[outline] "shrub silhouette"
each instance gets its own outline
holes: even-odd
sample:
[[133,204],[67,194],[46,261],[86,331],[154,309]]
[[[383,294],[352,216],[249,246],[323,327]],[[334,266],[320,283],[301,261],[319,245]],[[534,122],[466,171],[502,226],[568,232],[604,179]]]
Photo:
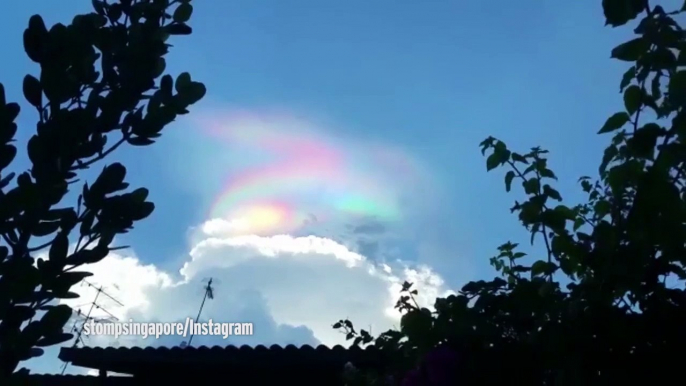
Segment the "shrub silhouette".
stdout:
[[[546,254],[531,260],[512,241],[501,245],[490,263],[499,272],[498,278],[467,283],[457,295],[435,300],[435,312],[417,305],[411,283],[406,283],[397,307],[403,314],[399,331],[391,330],[373,338],[367,331],[356,331],[349,320],[340,320],[333,328],[342,328],[355,345],[374,345],[394,356],[394,366],[381,373],[348,372],[348,384],[373,384],[390,376],[397,382],[426,385],[511,383],[575,385],[634,383],[639,376],[648,375],[653,383],[679,376],[678,354],[686,342],[686,295],[682,284],[686,276],[686,177],[686,35],[675,18],[686,8],[667,13],[661,6],[651,6],[647,0],[603,0],[603,9],[608,26],[619,27],[637,18],[636,37],[612,49],[611,57],[632,65],[620,79],[625,109],[610,116],[598,133],[613,136],[602,157],[597,181],[585,176],[580,179],[581,188],[588,194],[588,202],[574,206],[563,205],[561,195],[552,185],[557,177],[547,166],[547,151],[537,147],[524,154],[514,152],[496,138],[487,138],[481,145],[489,171],[504,166],[509,169],[505,174],[506,191],[519,182],[528,198],[511,208],[531,235],[531,243],[542,240]],[[454,353],[452,362],[439,361],[452,376],[442,375],[443,383],[431,381],[437,349]]]
[[[0,246],[0,381],[13,373],[20,362],[43,354],[42,348],[64,342],[73,337],[62,329],[72,314],[70,307],[57,304],[57,300],[79,297],[69,289],[91,273],[74,270],[78,267],[98,262],[116,247],[110,246],[115,236],[130,231],[134,224],[152,214],[154,203],[147,201],[148,189],[140,188],[126,192],[129,186],[125,181],[126,169],[121,163],[107,164],[94,182],[79,184],[78,174],[103,159],[123,144],[146,146],[154,143],[165,127],[205,95],[206,87],[184,72],[175,79],[165,74],[165,56],[171,46],[165,42],[171,36],[192,34],[188,23],[193,10],[190,0],[123,0],[115,1],[93,0],[93,13],[75,16],[70,25],[56,24],[48,29],[39,15],[32,15],[23,36],[25,51],[29,58],[40,66],[39,76],[26,75],[23,84],[24,97],[38,113],[36,132],[29,140],[27,150],[32,168],[18,175],[6,171],[18,153],[13,141],[18,128],[14,122],[20,111],[18,103],[8,102],[4,87],[0,87],[0,232],[4,244]],[[80,190],[76,206],[64,204],[66,194],[77,186]],[[35,260],[34,253],[49,249],[48,258]],[[70,248],[70,240],[76,241],[76,249]]]

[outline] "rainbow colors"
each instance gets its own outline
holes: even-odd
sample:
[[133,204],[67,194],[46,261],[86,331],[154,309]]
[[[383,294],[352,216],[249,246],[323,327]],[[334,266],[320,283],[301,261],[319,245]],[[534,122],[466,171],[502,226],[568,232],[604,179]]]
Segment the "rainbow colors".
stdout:
[[410,159],[401,152],[387,148],[381,148],[347,142],[342,139],[324,135],[309,123],[289,115],[262,113],[231,112],[206,116],[199,124],[206,135],[223,146],[230,156],[221,162],[229,163],[222,188],[210,207],[209,217],[236,221],[237,228],[249,233],[287,232],[299,228],[311,217],[321,221],[353,216],[371,216],[383,221],[396,221],[401,219],[403,214],[399,204],[398,184],[418,173]]
[[293,229],[283,229],[286,224],[293,226],[306,219],[305,215],[294,210],[290,205],[281,203],[261,203],[263,204],[240,207],[232,213],[235,218],[234,222],[232,223],[234,232],[243,233],[260,233],[269,232],[275,230],[287,231]]

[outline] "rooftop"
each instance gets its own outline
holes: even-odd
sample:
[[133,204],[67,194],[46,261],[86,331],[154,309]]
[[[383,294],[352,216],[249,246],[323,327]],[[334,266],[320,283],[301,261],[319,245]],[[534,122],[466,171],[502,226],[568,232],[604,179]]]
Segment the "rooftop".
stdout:
[[[81,375],[40,374],[31,374],[31,375],[19,377],[14,384],[24,386],[102,386],[103,384],[102,379],[95,376]],[[107,379],[106,386],[136,386],[137,384],[135,379],[131,377],[111,377]]]
[[363,348],[356,347],[346,348],[339,346],[329,347],[321,345],[316,347],[306,345],[298,347],[293,345],[283,347],[276,345],[268,347],[260,345],[255,347],[248,346],[180,347],[139,347],[103,348],[95,347],[73,348],[62,348],[59,355],[60,359],[80,367],[143,376],[163,373],[169,376],[176,374],[201,371],[216,374],[230,374],[234,377],[248,376],[257,373],[267,373],[272,377],[285,377],[293,373],[307,372],[320,377],[324,374],[335,374],[339,376],[346,363],[352,362],[359,368],[379,368],[385,363],[383,352],[373,347]]

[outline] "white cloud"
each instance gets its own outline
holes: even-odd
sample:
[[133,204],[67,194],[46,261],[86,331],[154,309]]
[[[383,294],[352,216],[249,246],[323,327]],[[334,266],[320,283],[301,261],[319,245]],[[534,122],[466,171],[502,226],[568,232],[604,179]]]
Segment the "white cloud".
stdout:
[[[101,286],[125,305],[121,306],[101,294],[97,303],[121,320],[173,322],[196,316],[203,296],[203,279],[212,277],[216,282],[215,298],[205,304],[201,318],[230,322],[254,322],[255,337],[227,341],[195,336],[192,345],[235,344],[345,344],[344,337],[332,328],[332,323],[348,317],[358,328],[371,329],[374,335],[398,325],[399,313],[394,309],[403,281],[411,281],[419,291],[418,302],[430,308],[436,297],[449,294],[443,279],[428,266],[397,259],[417,260],[417,233],[424,224],[432,224],[440,202],[440,187],[425,165],[410,154],[382,144],[372,144],[365,138],[346,138],[327,124],[301,119],[289,113],[258,112],[254,113],[207,114],[194,126],[221,136],[208,136],[198,143],[197,132],[192,132],[193,141],[178,137],[184,157],[174,157],[180,164],[166,162],[176,180],[182,175],[179,188],[190,188],[217,208],[210,210],[209,219],[188,232],[189,252],[175,273],[147,263],[152,256],[137,257],[132,250],[120,251],[85,269],[95,274],[89,281]],[[184,338],[175,337],[143,342],[135,338],[113,340],[91,336],[87,345],[178,345]],[[72,290],[83,295],[69,304],[86,312],[97,293],[93,287],[78,286]],[[296,181],[293,191],[267,188],[273,176],[288,178],[292,173],[307,177]],[[287,152],[298,168],[283,170],[283,160],[273,155]],[[316,167],[323,163],[337,166],[325,174]],[[340,205],[343,198],[351,198],[350,208]],[[93,315],[106,316],[104,309],[95,309]],[[170,263],[164,256],[155,256],[156,261]],[[304,181],[316,184],[301,187],[297,184]],[[253,173],[264,178],[253,181]]]
[[[86,371],[85,371],[84,375],[95,376],[99,376],[99,370],[91,369]],[[128,376],[126,377],[133,376],[129,374],[125,374],[114,372],[108,372],[108,376],[112,377],[113,376]]]
[[213,219],[206,222],[202,225],[202,231],[208,235],[227,234],[231,234],[237,231],[241,231],[247,227],[247,225],[244,220],[239,219],[230,221],[225,219],[217,218],[218,219]]
[[[427,266],[409,267],[398,262],[377,265],[363,256],[328,238],[313,236],[296,237],[287,235],[262,236],[219,236],[221,232],[212,232],[212,220],[200,226],[187,261],[180,270],[180,275],[169,274],[150,264],[144,264],[134,255],[111,254],[100,263],[87,267],[94,275],[91,281],[98,284],[124,304],[122,308],[100,295],[98,303],[122,320],[172,322],[196,316],[203,294],[201,279],[211,277],[216,281],[215,298],[206,302],[202,317],[218,321],[255,323],[255,337],[223,342],[203,337],[194,338],[193,344],[308,344],[323,343],[329,345],[344,343],[343,336],[330,327],[338,319],[349,318],[361,328],[370,328],[377,334],[397,324],[399,314],[393,308],[403,281],[413,281],[420,292],[419,302],[429,307],[437,296],[445,296],[448,292],[441,278]],[[74,306],[92,301],[97,293],[93,287],[77,286],[74,290],[83,296],[68,303]],[[170,345],[180,344],[181,338],[161,339],[157,344]],[[103,339],[91,338],[88,345],[103,345],[112,343]],[[120,340],[123,345],[142,343],[136,339]],[[103,315],[103,310],[94,310],[95,315]]]
[[[145,311],[149,309],[151,305],[146,293],[153,288],[171,288],[174,284],[174,280],[167,273],[159,271],[155,266],[142,264],[138,258],[133,255],[125,256],[118,253],[112,253],[99,263],[87,266],[82,269],[93,273],[92,277],[86,279],[88,283],[92,283],[95,287],[82,283],[71,290],[82,295],[77,299],[70,299],[63,301],[76,309],[80,309],[83,313],[87,313],[93,301],[104,309],[94,309],[94,315],[107,317],[106,312],[113,314],[116,318],[125,318],[128,310],[136,309]],[[99,295],[96,287],[102,286],[104,293]],[[125,306],[120,306],[117,302],[122,302]],[[110,298],[107,294],[111,294],[115,299]]]

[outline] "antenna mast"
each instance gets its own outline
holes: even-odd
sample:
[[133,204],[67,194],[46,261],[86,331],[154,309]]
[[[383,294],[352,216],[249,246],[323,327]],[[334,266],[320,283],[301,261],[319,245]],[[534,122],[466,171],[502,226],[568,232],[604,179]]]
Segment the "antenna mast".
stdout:
[[[95,322],[109,321],[109,322],[118,320],[119,319],[106,309],[96,302],[101,295],[116,303],[119,306],[125,306],[121,302],[103,290],[103,285],[97,286],[85,280],[81,284],[95,289],[96,293],[92,302],[85,304],[81,306],[90,306],[88,311],[85,315],[80,308],[76,310],[76,318],[70,331],[76,333],[72,348],[77,347],[79,343],[83,344],[85,347],[85,343],[82,336],[85,323],[88,323],[91,319]],[[91,316],[95,309],[102,311],[107,315],[103,317],[95,317]],[[62,366],[61,374],[64,374],[69,364],[70,363],[65,361]]]
[[[199,320],[206,300],[209,299],[214,299],[214,289],[212,286],[213,280],[211,277],[204,287],[204,294],[203,299],[200,306],[198,314],[195,320],[195,322]],[[182,346],[189,346],[191,345],[192,340],[194,336],[192,333],[187,344],[185,345],[182,342]]]

